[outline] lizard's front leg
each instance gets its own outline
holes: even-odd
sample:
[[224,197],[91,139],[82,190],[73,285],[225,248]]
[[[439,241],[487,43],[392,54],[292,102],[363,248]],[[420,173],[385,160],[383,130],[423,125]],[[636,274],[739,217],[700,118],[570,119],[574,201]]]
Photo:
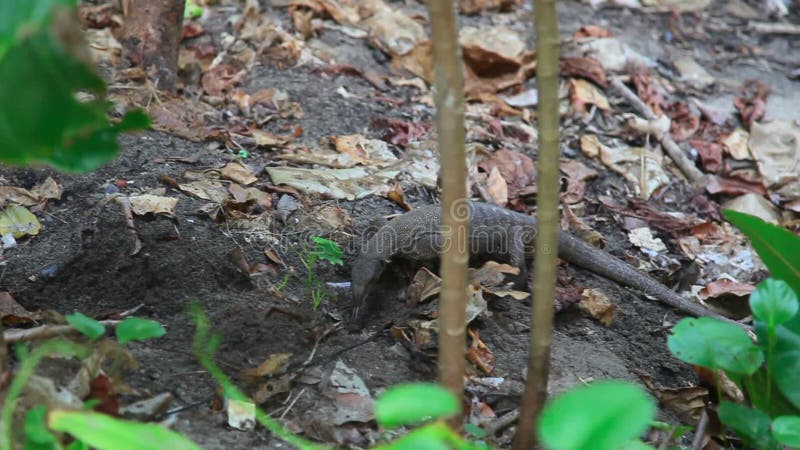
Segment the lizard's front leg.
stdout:
[[508,254],[510,264],[519,269],[519,274],[512,277],[511,278],[516,287],[526,287],[527,277],[527,270],[525,246],[524,235],[524,229],[521,227],[511,227],[506,231],[510,234],[507,238]]

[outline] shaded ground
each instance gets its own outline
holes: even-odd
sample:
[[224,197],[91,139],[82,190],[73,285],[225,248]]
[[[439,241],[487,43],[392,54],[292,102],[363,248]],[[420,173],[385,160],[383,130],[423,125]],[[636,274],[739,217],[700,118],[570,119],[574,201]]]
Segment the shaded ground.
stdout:
[[[287,251],[281,255],[298,273],[278,295],[268,287],[281,282],[285,269],[254,279],[240,272],[229,254],[238,247],[250,261],[263,261],[265,237],[215,224],[198,210],[203,203],[168,187],[168,195],[179,197],[177,218],[135,218],[143,249],[137,256],[128,256],[133,246],[122,215],[114,203],[101,203],[109,182],[126,179],[128,193],[159,186],[158,175],[180,176],[186,169],[217,167],[234,156],[155,131],[122,138],[123,153],[116,161],[91,174],[79,176],[52,174],[64,188],[63,201],[52,203],[43,218],[42,234],[5,253],[0,288],[8,291],[27,309],[52,309],[66,314],[77,310],[96,318],[144,304],[138,314],[165,323],[168,332],[165,338],[131,346],[142,367],[125,380],[143,396],[169,391],[177,397],[172,407],[188,407],[177,415],[176,428],[206,448],[287,448],[261,428],[247,433],[226,428],[224,413],[212,407],[217,385],[200,369],[191,353],[192,325],[186,306],[196,299],[209,314],[213,325],[223,338],[218,360],[232,376],[276,353],[291,352],[293,364],[307,360],[314,350],[314,361],[322,363],[309,372],[318,375],[340,358],[360,376],[373,394],[401,381],[433,379],[432,367],[400,346],[386,330],[388,323],[403,324],[413,313],[404,306],[400,291],[385,289],[380,310],[368,320],[367,331],[378,336],[350,350],[369,335],[334,331],[315,343],[350,308],[348,293],[312,312],[309,296],[301,282],[302,267],[296,256]],[[581,270],[565,269],[574,285],[603,288],[619,309],[612,325],[606,328],[574,308],[558,315],[553,349],[552,388],[557,392],[583,380],[606,378],[638,379],[633,371],[646,373],[662,386],[682,386],[696,381],[689,367],[670,357],[665,344],[669,326],[680,318],[670,310]],[[718,78],[731,80],[731,86],[719,85],[709,97],[729,106],[736,87],[745,79],[756,75],[773,89],[767,117],[797,119],[793,105],[800,104],[800,84],[785,76],[795,63],[778,57],[800,49],[799,41],[782,38],[757,38],[731,28],[710,29],[711,24],[732,24],[721,8],[710,7],[706,23],[711,39],[666,40],[669,15],[606,9],[595,10],[568,0],[560,4],[561,34],[567,34],[588,23],[608,27],[628,44],[655,60],[667,60],[681,52],[690,53]],[[431,121],[431,112],[408,106],[394,107],[370,99],[375,92],[367,82],[357,77],[317,75],[306,69],[258,68],[250,77],[248,89],[278,86],[304,108],[303,141],[311,144],[328,135],[358,133],[380,137],[365,126],[378,117],[399,117]],[[480,335],[497,357],[496,375],[506,380],[500,389],[483,398],[500,415],[516,407],[524,376],[530,302],[504,298],[489,304],[494,316],[477,320]],[[289,397],[305,390],[285,417],[313,438],[329,441],[342,440],[366,447],[368,438],[326,424],[322,413],[332,402],[319,394],[318,384],[295,383]],[[609,240],[609,251],[621,257],[634,253],[609,211],[598,206],[597,195],[625,196],[624,183],[593,161],[583,160],[604,174],[587,189],[587,215]],[[385,198],[372,197],[352,203],[308,199],[310,205],[337,204],[355,221],[350,228],[331,237],[347,247],[348,234],[357,236],[374,217],[401,211]],[[385,64],[363,42],[326,30],[319,39],[326,45],[369,65]],[[0,174],[15,186],[29,187],[51,174],[46,170],[1,170]],[[692,192],[678,184],[661,196],[664,210],[678,210]],[[333,269],[321,267],[318,275],[326,282],[348,281],[349,264]],[[413,204],[430,203],[437,195],[422,188],[407,194]],[[288,394],[281,394],[264,405],[267,412],[283,411]],[[158,162],[166,156],[201,156],[196,163]],[[574,134],[562,139],[569,156],[580,155]],[[736,53],[740,47],[758,44],[763,52],[758,58]],[[270,153],[256,153],[249,164],[257,168],[271,163]],[[269,227],[278,236],[286,226],[277,216]],[[345,99],[335,91],[342,85],[355,96]],[[395,88],[390,95],[405,99],[410,93]],[[736,57],[717,62],[721,50]],[[497,20],[489,15],[467,21]],[[571,123],[568,129],[579,130],[584,125]],[[275,306],[292,313],[270,312]]]

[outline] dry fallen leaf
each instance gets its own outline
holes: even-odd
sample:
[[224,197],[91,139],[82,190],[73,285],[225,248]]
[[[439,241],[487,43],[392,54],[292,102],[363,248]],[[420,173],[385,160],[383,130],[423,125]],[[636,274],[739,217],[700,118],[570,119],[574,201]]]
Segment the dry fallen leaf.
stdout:
[[644,175],[646,199],[650,197],[660,187],[671,183],[671,178],[665,171],[663,165],[663,156],[651,150],[640,148],[622,146],[615,148],[611,148],[601,143],[596,135],[582,135],[580,139],[580,148],[587,156],[599,158],[605,165],[619,174],[631,183],[637,194],[641,192],[641,174],[642,158],[644,158],[645,177]]
[[599,321],[606,326],[610,326],[613,321],[614,314],[616,309],[605,293],[598,289],[584,289],[581,295],[581,299],[579,306],[591,316]]
[[561,76],[568,78],[586,78],[604,89],[608,86],[608,80],[604,69],[599,61],[593,58],[585,57],[566,57],[561,59],[559,66]]
[[771,90],[758,80],[748,80],[741,87],[737,96],[734,100],[734,105],[740,114],[745,128],[750,129],[754,123],[761,119],[766,112],[766,102]]
[[778,194],[784,200],[795,200],[800,198],[800,126],[793,122],[776,120],[768,123],[756,123],[752,124],[748,145],[750,152],[755,160],[764,183],[770,191]]
[[220,175],[221,177],[246,186],[253,183],[259,180],[254,174],[251,168],[241,162],[232,162],[225,165],[220,171]]
[[704,300],[711,298],[720,297],[724,295],[732,295],[740,297],[748,297],[756,287],[748,283],[738,283],[727,278],[721,278],[717,280],[707,283],[699,293],[700,298]]
[[725,209],[730,209],[752,215],[760,218],[765,221],[777,224],[780,219],[780,214],[777,208],[768,200],[762,196],[754,193],[748,193],[725,202],[722,206]]
[[249,378],[255,379],[260,378],[278,375],[282,373],[288,365],[292,356],[292,353],[276,353],[269,355],[257,368],[248,368],[243,370],[243,375]]
[[31,313],[14,300],[10,293],[5,291],[0,291],[0,323],[6,327],[23,327],[33,325],[41,319],[41,313]]
[[495,356],[486,344],[480,338],[478,329],[468,328],[467,331],[471,339],[471,344],[466,356],[468,361],[472,363],[482,372],[487,375],[493,373],[495,366]]
[[486,189],[489,195],[491,202],[492,203],[499,206],[505,206],[508,202],[508,185],[506,181],[502,176],[497,166],[493,166],[486,180]]
[[212,180],[200,180],[187,183],[182,183],[177,187],[184,193],[198,198],[220,204],[224,203],[229,197],[229,191],[225,184],[221,182]]
[[129,199],[132,210],[134,214],[142,216],[147,214],[164,215],[168,217],[175,217],[176,208],[178,200],[177,198],[145,194],[136,196],[130,196]]
[[511,199],[515,199],[521,196],[529,195],[535,191],[535,173],[534,164],[531,158],[524,154],[513,150],[500,149],[491,153],[490,158],[484,160],[478,165],[481,169],[490,174],[496,169],[499,173],[500,178],[505,181],[507,186],[507,198]]
[[465,27],[460,30],[459,40],[462,50],[466,73],[465,78],[465,92],[468,99],[480,98],[481,94],[498,92],[520,84],[532,75],[536,67],[535,52],[525,51],[525,42],[519,34],[504,26],[485,26],[480,28],[472,27]]
[[425,35],[423,26],[401,11],[385,8],[366,20],[363,24],[369,32],[369,41],[376,47],[393,56],[402,56],[411,52],[418,43],[424,39]]
[[611,107],[605,95],[595,86],[591,82],[581,79],[570,79],[570,97],[573,108],[578,112],[585,115],[588,111],[587,105],[594,105],[598,108],[605,111],[610,111]]
[[740,160],[752,159],[748,147],[749,133],[742,128],[737,128],[736,130],[722,137],[721,144],[726,153],[728,153],[733,159]]

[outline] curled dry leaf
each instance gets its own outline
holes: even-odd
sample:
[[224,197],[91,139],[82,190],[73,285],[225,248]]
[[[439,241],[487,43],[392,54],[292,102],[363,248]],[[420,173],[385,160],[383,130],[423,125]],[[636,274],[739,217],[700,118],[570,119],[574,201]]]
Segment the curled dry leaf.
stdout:
[[286,145],[303,134],[303,130],[300,125],[296,125],[291,135],[277,135],[267,131],[258,129],[254,129],[250,130],[253,139],[256,146],[263,147],[281,147]]
[[210,201],[219,204],[221,204],[229,198],[229,193],[224,183],[212,180],[199,180],[177,185],[179,189],[186,194],[200,199]]
[[688,56],[684,56],[674,60],[673,64],[684,82],[697,89],[704,89],[715,83],[715,78],[708,73],[696,60]]
[[631,230],[628,234],[630,242],[644,251],[651,254],[667,251],[666,244],[659,238],[654,236],[652,230],[646,227],[642,227]]
[[700,126],[700,117],[692,113],[687,103],[679,101],[670,104],[664,109],[664,113],[671,119],[671,123],[670,132],[673,139],[677,141],[683,141],[694,135],[698,130]]
[[717,176],[709,176],[705,187],[706,191],[710,194],[740,195],[748,193],[754,193],[763,196],[767,194],[767,192],[762,183],[752,183],[737,179]]
[[216,111],[209,105],[203,102],[191,100],[159,90],[159,101],[153,101],[150,105],[147,111],[153,120],[152,128],[162,131],[193,141],[202,141],[205,137],[205,114],[215,115]]
[[739,283],[727,278],[722,278],[715,281],[707,283],[698,293],[701,299],[705,300],[711,298],[715,298],[727,295],[733,295],[739,297],[748,297],[756,287],[748,283]]
[[721,206],[725,209],[730,209],[748,214],[753,215],[771,223],[778,223],[780,219],[780,214],[776,207],[768,200],[762,196],[754,193],[748,193],[727,201]]
[[375,165],[396,162],[397,158],[389,148],[386,142],[378,139],[369,139],[361,135],[341,135],[339,136],[330,136],[329,138],[338,152],[349,155],[357,162],[366,165]]
[[637,193],[641,193],[641,172],[642,158],[644,158],[645,176],[645,193],[647,199],[660,187],[670,183],[671,179],[664,170],[662,163],[663,157],[658,153],[643,148],[625,147],[611,148],[602,144],[596,136],[587,134],[580,137],[580,148],[587,156],[599,158],[605,165],[619,174],[631,183]]
[[278,375],[284,372],[290,362],[292,355],[291,353],[277,353],[269,355],[257,368],[248,368],[243,370],[243,375],[248,378],[255,379]]
[[427,135],[433,128],[432,122],[415,122],[392,118],[388,118],[384,117],[373,120],[370,124],[370,129],[378,131],[382,131],[381,139],[393,144],[405,147],[411,143],[419,141],[423,137]]
[[394,71],[399,72],[406,71],[422,79],[430,85],[433,81],[433,66],[432,43],[428,40],[422,40],[409,51],[402,55],[395,55],[392,60],[391,66]]
[[468,99],[475,98],[481,94],[498,92],[520,84],[532,75],[536,68],[535,52],[525,52],[525,43],[519,34],[504,26],[494,26],[492,27],[466,27],[461,30],[459,40],[462,50],[466,73],[465,78],[465,93]]
[[769,88],[757,80],[747,80],[740,89],[738,94],[734,101],[734,105],[740,114],[745,128],[750,129],[754,123],[762,118],[766,112],[766,102],[770,92]]
[[14,300],[10,293],[5,291],[0,291],[0,322],[5,327],[22,327],[35,325],[41,318],[41,313],[31,313]]
[[595,38],[605,38],[613,36],[611,32],[607,29],[603,27],[594,25],[587,25],[579,28],[572,36],[574,39]]
[[491,170],[486,180],[486,190],[489,195],[491,203],[501,206],[505,206],[508,201],[508,185],[506,181],[502,176],[497,166],[494,166]]
[[606,326],[610,326],[613,321],[615,310],[615,306],[611,302],[605,293],[598,289],[584,289],[581,295],[581,300],[579,304],[580,308],[588,313],[592,317]]
[[587,181],[592,178],[598,176],[598,171],[588,167],[579,161],[575,160],[571,160],[560,164],[560,171],[565,174],[567,187],[565,191],[561,196],[562,201],[568,204],[574,204],[583,201],[585,193]]
[[49,177],[40,184],[35,186],[29,190],[17,187],[9,186],[0,186],[0,207],[9,204],[14,204],[24,206],[36,206],[48,200],[59,200],[62,194],[62,190],[52,177]]
[[612,37],[603,37],[599,38],[593,38],[581,39],[571,43],[565,50],[565,55],[574,52],[584,57],[590,57],[600,61],[607,72],[627,72],[629,67],[654,67],[657,62],[638,53],[616,38]]
[[256,182],[258,179],[253,173],[252,169],[242,162],[232,162],[227,164],[221,169],[220,174],[221,177],[243,185],[248,185]]
[[636,89],[637,96],[651,109],[656,116],[660,116],[669,103],[665,100],[666,92],[651,76],[644,74],[634,74],[631,78]]
[[749,133],[742,128],[737,128],[736,130],[722,137],[721,142],[723,149],[727,153],[734,159],[739,160],[743,160],[752,159],[748,147]]
[[407,202],[404,192],[400,183],[396,182],[392,190],[386,194],[387,198],[389,199],[407,211],[410,211],[412,208]]
[[508,198],[513,199],[530,194],[535,192],[535,171],[534,164],[531,158],[524,154],[513,150],[500,149],[493,152],[490,158],[483,161],[478,165],[481,169],[491,174],[496,167],[500,175],[507,185],[507,194]]
[[561,76],[565,77],[584,78],[589,80],[603,88],[608,87],[608,80],[604,69],[599,61],[593,58],[587,57],[566,57],[561,59],[559,64]]
[[750,152],[755,159],[764,184],[772,191],[784,199],[793,200],[800,198],[800,126],[793,122],[785,121],[773,121],[768,123],[754,123],[751,129],[750,138],[748,142]]
[[718,172],[722,164],[722,146],[715,142],[706,141],[706,140],[693,139],[688,142],[697,152],[700,157],[704,169],[708,172]]
[[581,79],[571,79],[569,82],[570,99],[573,107],[578,113],[585,114],[589,111],[587,105],[594,105],[598,108],[604,111],[610,111],[611,107],[605,95],[595,86],[591,82]]
[[147,214],[164,215],[168,217],[175,217],[176,208],[178,200],[177,198],[145,194],[129,197],[132,213],[142,216]]
[[400,10],[384,8],[364,22],[364,26],[368,29],[370,43],[384,52],[394,56],[406,55],[414,49],[419,42],[426,38],[423,26]]
[[228,93],[233,91],[235,86],[242,84],[247,75],[247,71],[243,69],[238,69],[229,64],[220,64],[212,68],[203,74],[201,81],[203,89],[207,94],[212,96],[221,97]]
[[492,374],[495,367],[495,357],[488,345],[480,339],[479,332],[478,330],[472,328],[468,328],[467,331],[471,339],[471,345],[467,352],[467,360],[474,364],[476,368],[485,374]]

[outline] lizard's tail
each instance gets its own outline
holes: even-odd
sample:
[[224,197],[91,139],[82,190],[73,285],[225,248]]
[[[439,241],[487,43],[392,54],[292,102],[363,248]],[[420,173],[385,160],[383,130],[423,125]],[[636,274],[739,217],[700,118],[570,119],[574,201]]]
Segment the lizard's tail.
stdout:
[[744,327],[740,323],[720,315],[682,297],[662,284],[619,259],[602,251],[571,235],[561,232],[559,236],[558,252],[559,256],[568,262],[614,281],[627,287],[635,289],[683,312],[695,316],[712,317]]

